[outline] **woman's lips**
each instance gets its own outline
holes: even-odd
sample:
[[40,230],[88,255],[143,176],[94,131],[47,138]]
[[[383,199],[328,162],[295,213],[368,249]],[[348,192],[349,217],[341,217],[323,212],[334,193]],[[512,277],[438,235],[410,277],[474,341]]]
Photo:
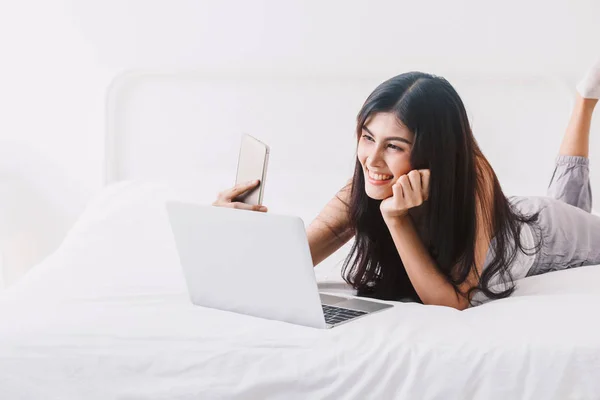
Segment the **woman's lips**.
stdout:
[[[366,172],[368,182],[371,184],[375,186],[382,186],[386,185],[391,182],[391,181],[393,177],[391,177],[388,179],[383,180],[377,179],[372,178],[371,175],[367,169],[367,174]],[[380,174],[374,174],[377,175],[382,175]]]
[[368,176],[368,180],[370,184],[377,186],[383,186],[388,184],[389,182],[390,184],[391,179],[380,181],[382,180],[375,180],[369,177]]

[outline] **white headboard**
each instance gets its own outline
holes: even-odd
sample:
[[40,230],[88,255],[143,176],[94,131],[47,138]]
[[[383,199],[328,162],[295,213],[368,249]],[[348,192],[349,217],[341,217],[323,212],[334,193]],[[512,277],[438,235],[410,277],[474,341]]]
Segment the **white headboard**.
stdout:
[[[109,90],[106,161],[106,183],[124,180],[163,181],[185,188],[197,202],[212,202],[217,192],[233,185],[241,133],[250,133],[272,146],[265,192],[265,203],[273,212],[297,214],[308,223],[325,203],[350,176],[354,163],[355,139],[355,117],[365,99],[378,84],[390,77],[377,75],[348,77],[247,73],[240,74],[196,71],[150,72],[129,72],[117,78]],[[453,74],[445,76],[455,87],[466,104],[476,138],[495,169],[506,194],[544,195],[552,170],[554,161],[570,112],[572,92],[558,80],[543,76],[515,75],[506,76]]]

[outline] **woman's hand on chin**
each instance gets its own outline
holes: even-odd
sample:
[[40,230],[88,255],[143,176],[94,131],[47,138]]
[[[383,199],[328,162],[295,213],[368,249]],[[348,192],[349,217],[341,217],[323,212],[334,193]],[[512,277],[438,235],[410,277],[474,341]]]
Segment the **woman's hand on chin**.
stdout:
[[383,200],[380,205],[381,212],[385,220],[397,218],[401,218],[407,215],[409,209],[420,206],[429,197],[429,192],[430,170],[413,170],[408,173],[399,177],[392,187],[393,195]]

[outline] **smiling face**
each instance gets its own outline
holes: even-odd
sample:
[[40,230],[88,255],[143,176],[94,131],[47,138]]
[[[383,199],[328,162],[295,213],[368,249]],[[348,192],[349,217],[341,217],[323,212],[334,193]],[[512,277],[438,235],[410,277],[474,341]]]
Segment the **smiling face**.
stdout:
[[399,177],[407,173],[412,169],[410,163],[410,155],[414,141],[414,134],[401,124],[394,114],[381,112],[373,115],[366,120],[359,137],[357,152],[358,160],[362,166],[365,180],[365,191],[371,199],[381,200],[393,196],[392,187]]

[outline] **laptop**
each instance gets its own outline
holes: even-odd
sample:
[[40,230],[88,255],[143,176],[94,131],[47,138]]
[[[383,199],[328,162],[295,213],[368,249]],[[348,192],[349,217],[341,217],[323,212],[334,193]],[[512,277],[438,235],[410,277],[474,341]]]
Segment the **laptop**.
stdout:
[[317,328],[331,328],[388,308],[393,305],[375,301],[319,293],[304,224],[299,217],[177,202],[168,202],[166,206],[171,227],[191,300],[196,305],[300,325]]

